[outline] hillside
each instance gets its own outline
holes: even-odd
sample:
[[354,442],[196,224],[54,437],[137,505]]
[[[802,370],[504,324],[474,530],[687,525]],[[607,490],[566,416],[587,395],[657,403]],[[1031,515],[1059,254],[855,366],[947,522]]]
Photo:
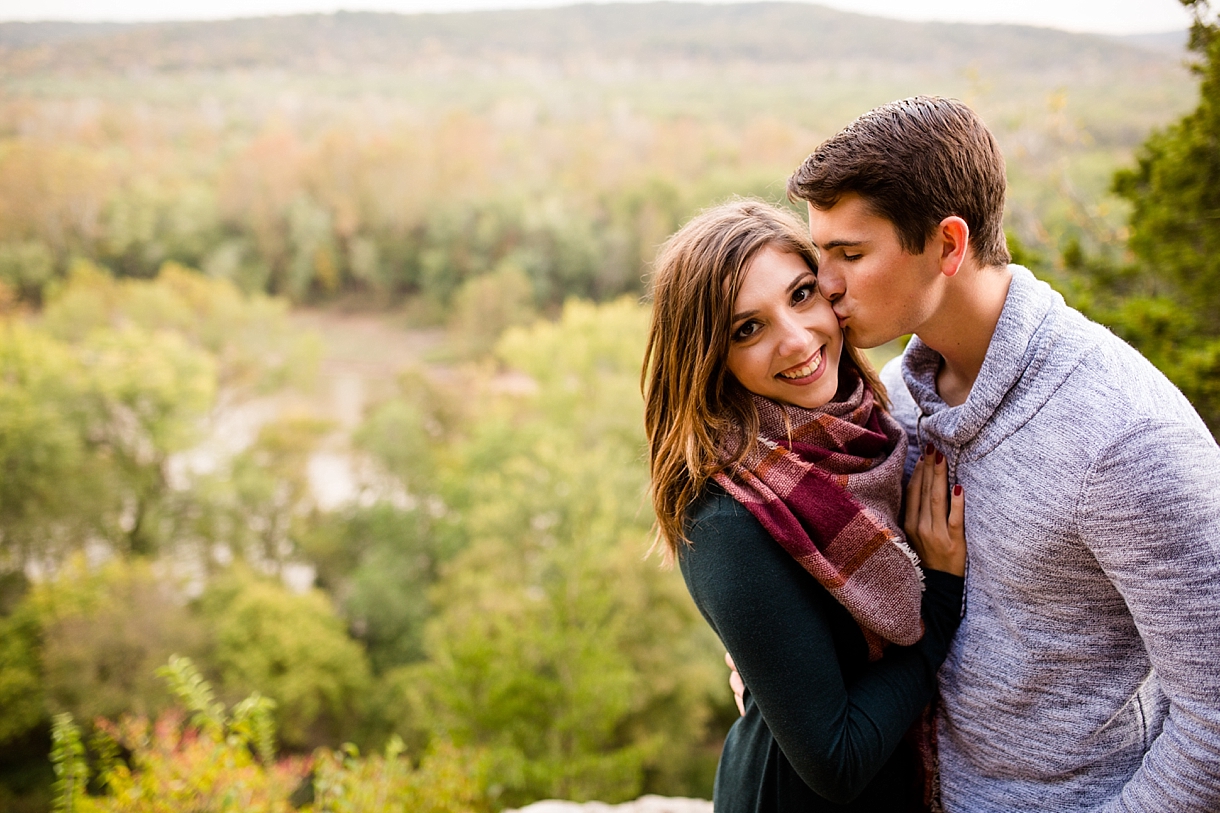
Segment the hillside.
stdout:
[[991,125],[1009,161],[1008,224],[1023,241],[1049,249],[1069,239],[1108,242],[1126,214],[1107,193],[1113,173],[1148,134],[1193,104],[1195,83],[1165,36],[1132,40],[1019,26],[916,23],[852,14],[803,3],[707,3],[590,4],[531,10],[429,14],[338,13],[216,21],[130,24],[0,23],[0,136],[13,147],[0,165],[0,242],[42,244],[52,258],[18,276],[23,291],[82,255],[134,276],[150,276],[167,258],[298,298],[326,297],[340,289],[411,295],[430,288],[446,304],[458,285],[508,257],[534,275],[540,300],[555,306],[566,295],[605,297],[634,290],[660,239],[693,210],[730,193],[782,197],[782,178],[814,145],[874,104],[921,93],[961,97]]
[[1078,76],[1121,70],[1162,69],[1178,55],[1133,41],[1022,26],[915,23],[864,16],[801,3],[758,3],[731,5],[661,2],[641,4],[588,4],[549,9],[430,14],[339,13],[200,22],[138,24],[0,23],[0,66],[9,74],[56,72],[206,71],[263,68],[307,71],[364,68],[412,69],[430,65],[527,59],[569,64],[584,62],[822,64],[849,70],[868,66],[946,71],[1016,72]]

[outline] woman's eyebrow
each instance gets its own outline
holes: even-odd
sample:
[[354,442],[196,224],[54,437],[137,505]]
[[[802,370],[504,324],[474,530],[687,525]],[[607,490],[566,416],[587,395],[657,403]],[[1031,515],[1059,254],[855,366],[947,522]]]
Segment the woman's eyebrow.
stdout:
[[[790,293],[804,283],[808,277],[812,276],[816,279],[816,273],[809,270],[805,270],[796,276],[789,284],[785,290],[785,293]],[[734,314],[731,319],[731,324],[734,324],[743,319],[756,315],[759,311],[756,309],[752,309]]]
[[816,280],[816,272],[807,269],[796,276],[786,289],[786,293],[790,293],[804,283],[809,276],[813,276]]
[[731,324],[735,324],[740,321],[755,315],[759,312],[755,309],[745,311],[732,315]]

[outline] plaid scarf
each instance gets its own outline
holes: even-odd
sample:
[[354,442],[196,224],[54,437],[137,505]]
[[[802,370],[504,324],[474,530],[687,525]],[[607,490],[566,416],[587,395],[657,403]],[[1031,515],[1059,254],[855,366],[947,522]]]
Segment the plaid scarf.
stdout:
[[[908,442],[902,427],[875,403],[873,392],[860,379],[850,397],[813,410],[785,405],[754,395],[760,422],[759,440],[737,465],[714,476],[717,482],[756,517],[766,530],[853,615],[868,641],[870,661],[879,659],[886,644],[912,645],[922,636],[921,603],[922,577],[917,558],[906,543],[898,518],[902,495],[901,481]],[[730,459],[743,440],[739,435],[725,438],[721,458]]]

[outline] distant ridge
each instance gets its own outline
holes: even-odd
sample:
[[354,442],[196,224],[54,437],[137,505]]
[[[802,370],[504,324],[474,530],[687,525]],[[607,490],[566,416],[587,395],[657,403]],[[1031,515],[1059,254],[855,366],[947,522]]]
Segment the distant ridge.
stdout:
[[1156,50],[1183,53],[1189,41],[1189,29],[1171,31],[1126,35],[1114,37],[1119,41],[1129,44]]
[[659,2],[640,4],[589,4],[545,9],[415,14],[352,12],[214,21],[132,24],[0,23],[0,66],[12,73],[128,71],[200,71],[269,68],[310,71],[361,68],[404,69],[443,59],[464,63],[522,58],[567,63],[591,60],[646,62],[687,61],[777,64],[830,63],[837,65],[936,65],[939,69],[962,70],[1003,65],[1006,70],[1046,72],[1105,70],[1117,63],[1164,62],[1164,49],[1134,38],[1123,39],[1024,26],[921,23],[870,17],[803,3],[702,4]]
[[40,22],[0,22],[0,46],[17,48],[60,44],[109,36],[128,32],[148,24],[110,23],[84,23],[60,21],[42,21]]

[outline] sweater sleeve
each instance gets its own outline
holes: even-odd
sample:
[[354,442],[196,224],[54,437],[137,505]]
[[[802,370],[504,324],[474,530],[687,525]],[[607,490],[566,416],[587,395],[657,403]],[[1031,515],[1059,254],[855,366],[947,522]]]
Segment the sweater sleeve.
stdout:
[[1220,622],[1220,449],[1201,429],[1178,423],[1144,421],[1114,440],[1095,461],[1080,498],[1080,532],[1104,571],[1127,603],[1160,685],[1170,704],[1165,724],[1119,797],[1103,809],[1108,813],[1150,813],[1169,810],[1185,813],[1220,810]]
[[959,621],[963,580],[945,573],[929,572],[924,601],[927,634],[912,647],[890,646],[881,660],[863,667],[846,681],[836,651],[832,597],[775,542],[750,513],[724,494],[711,497],[687,528],[692,544],[683,551],[680,564],[692,597],[733,658],[757,709],[791,766],[810,789],[832,802],[847,803],[861,793],[888,758],[934,693],[936,673]]

